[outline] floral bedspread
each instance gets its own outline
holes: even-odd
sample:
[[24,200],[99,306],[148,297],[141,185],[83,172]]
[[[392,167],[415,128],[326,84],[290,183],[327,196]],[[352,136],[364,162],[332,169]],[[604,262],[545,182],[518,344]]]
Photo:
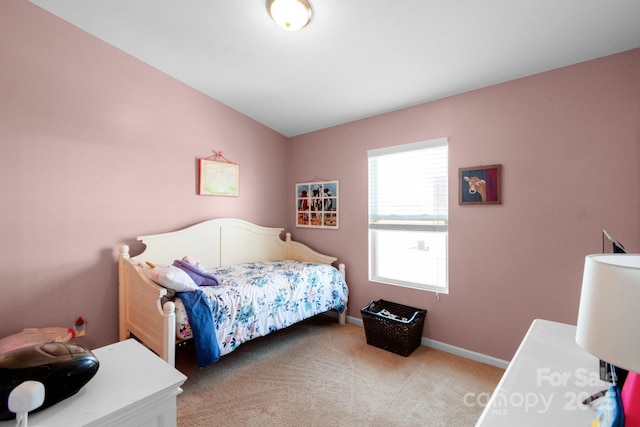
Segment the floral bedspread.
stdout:
[[[208,271],[220,279],[221,286],[202,287],[212,313],[217,338],[220,347],[221,355],[228,354],[244,342],[283,328],[320,313],[333,309],[343,312],[346,308],[348,296],[347,284],[338,270],[330,265],[286,260],[280,261],[253,263],[215,269]],[[183,303],[180,298],[176,298],[177,337],[181,339],[192,338],[192,333]]]

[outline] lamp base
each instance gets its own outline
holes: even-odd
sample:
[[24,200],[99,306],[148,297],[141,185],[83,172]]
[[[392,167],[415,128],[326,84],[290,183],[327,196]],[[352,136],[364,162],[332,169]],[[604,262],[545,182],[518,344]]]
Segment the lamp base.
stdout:
[[633,372],[629,372],[622,389],[621,396],[625,419],[625,427],[640,427],[640,374]]

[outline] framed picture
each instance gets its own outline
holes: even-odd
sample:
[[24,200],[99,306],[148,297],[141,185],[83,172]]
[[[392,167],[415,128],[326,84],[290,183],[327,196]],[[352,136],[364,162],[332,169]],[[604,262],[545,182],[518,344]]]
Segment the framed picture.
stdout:
[[296,227],[302,227],[332,229],[338,229],[339,225],[338,204],[338,181],[329,181],[301,183],[296,184]]
[[502,204],[501,185],[501,179],[502,165],[498,164],[497,165],[483,166],[459,169],[459,204]]
[[227,196],[239,196],[239,165],[234,163],[205,159],[199,159],[199,174],[198,195],[204,195]]

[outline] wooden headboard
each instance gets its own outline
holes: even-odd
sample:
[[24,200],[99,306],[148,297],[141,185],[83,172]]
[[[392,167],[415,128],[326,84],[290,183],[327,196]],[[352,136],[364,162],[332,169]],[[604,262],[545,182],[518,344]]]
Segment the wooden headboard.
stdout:
[[330,264],[338,259],[321,254],[300,243],[291,241],[290,233],[286,233],[286,241],[279,238],[284,229],[259,226],[246,221],[232,218],[221,218],[208,220],[177,231],[138,237],[146,246],[144,252],[132,259],[138,262],[149,261],[158,264],[171,264],[176,259],[189,256],[199,259],[203,267],[208,269],[259,261],[270,261],[282,259],[293,259]]

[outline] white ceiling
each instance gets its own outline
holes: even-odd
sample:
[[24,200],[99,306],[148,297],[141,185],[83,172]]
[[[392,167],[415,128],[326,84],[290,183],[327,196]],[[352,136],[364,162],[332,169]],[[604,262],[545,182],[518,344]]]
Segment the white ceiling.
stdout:
[[296,33],[280,30],[266,13],[266,0],[30,0],[35,4],[234,109],[289,137],[414,105],[560,67],[640,47],[640,0],[311,0],[315,16],[309,26]]

